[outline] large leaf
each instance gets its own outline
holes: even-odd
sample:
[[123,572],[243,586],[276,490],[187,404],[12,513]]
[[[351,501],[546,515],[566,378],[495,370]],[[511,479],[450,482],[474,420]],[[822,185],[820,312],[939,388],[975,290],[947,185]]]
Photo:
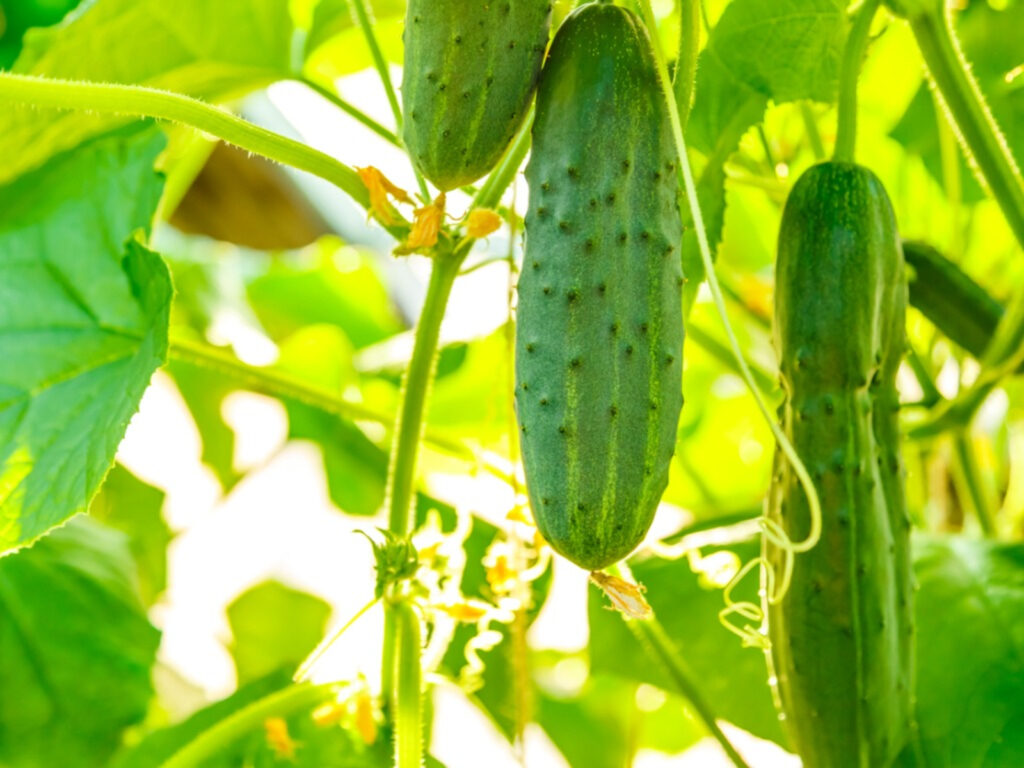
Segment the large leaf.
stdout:
[[[71,79],[150,85],[215,101],[260,87],[289,74],[292,29],[287,0],[179,0],[171,4],[162,0],[94,0],[56,27],[31,32],[26,36],[24,49],[12,71]],[[57,153],[78,145],[83,139],[127,122],[128,118],[6,107],[0,115],[0,182],[15,177]]]
[[0,552],[26,544],[86,508],[113,462],[116,449],[154,371],[165,360],[171,285],[163,261],[133,241],[125,244],[134,231],[148,227],[163,184],[151,166],[164,141],[157,133],[111,136],[52,162],[0,190],[0,390]]
[[917,539],[916,548],[918,647],[917,698],[922,747],[928,768],[1016,768],[1024,763],[1024,631],[1024,544],[996,544],[957,537]]
[[322,638],[331,612],[330,606],[321,599],[307,593],[295,590],[275,581],[267,581],[250,588],[228,606],[227,613],[234,640],[231,646],[239,683],[243,685],[282,668],[296,669]]
[[162,491],[147,484],[133,475],[122,466],[117,465],[108,474],[100,492],[94,500],[89,511],[91,516],[121,531],[129,537],[130,548],[137,564],[140,589],[144,603],[148,606],[153,604],[166,588],[167,546],[173,536],[162,516],[162,511],[165,495]]
[[93,768],[102,764],[120,742],[122,729],[143,719],[151,695],[150,668],[154,660],[160,634],[148,623],[138,597],[131,551],[124,536],[86,518],[78,518],[30,548],[0,560],[0,764],[8,768]]
[[[718,622],[718,613],[724,605],[721,589],[703,586],[684,559],[672,561],[652,558],[631,562],[632,573],[647,589],[647,598],[683,661],[693,672],[715,715],[766,739],[786,745],[767,682],[768,675],[763,654],[756,650],[743,647],[739,639]],[[591,665],[595,672],[605,672],[673,691],[668,674],[648,656],[617,613],[607,609],[607,600],[595,589],[591,588],[589,608]],[[752,578],[736,593],[736,599],[756,600],[752,587],[757,578]],[[744,561],[756,556],[756,546],[745,545],[735,550]]]
[[[737,148],[744,133],[761,120],[770,99],[777,103],[805,99],[832,101],[835,96],[839,64],[848,26],[845,14],[845,3],[840,0],[733,0],[723,13],[700,56],[693,109],[686,136],[708,159],[697,185],[712,254],[721,240],[725,206],[725,177],[723,165]],[[688,282],[684,291],[685,307],[690,308],[705,274],[693,229],[688,227],[683,243],[683,270]]]

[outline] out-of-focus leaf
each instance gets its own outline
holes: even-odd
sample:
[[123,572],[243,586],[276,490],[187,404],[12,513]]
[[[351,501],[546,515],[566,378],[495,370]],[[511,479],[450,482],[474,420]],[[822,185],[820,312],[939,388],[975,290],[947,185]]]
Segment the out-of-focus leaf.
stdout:
[[1024,546],[1017,544],[997,544],[958,537],[919,537],[915,543],[915,569],[919,586],[916,596],[917,635],[918,641],[917,702],[918,721],[927,768],[1013,768],[1024,764],[1024,607]]
[[[365,744],[358,734],[339,725],[318,726],[311,716],[313,706],[285,718],[285,732],[295,748],[291,758],[274,750],[268,739],[265,723],[261,723],[232,743],[227,744],[220,754],[203,763],[203,768],[277,768],[286,765],[296,768],[386,768],[391,765],[391,744],[383,730],[372,745]],[[152,768],[161,764],[198,736],[245,707],[286,688],[291,684],[291,669],[284,669],[244,686],[234,694],[199,711],[183,722],[150,734],[133,748],[121,752],[110,768]]]
[[[1007,79],[1013,69],[1021,64],[1020,30],[1024,28],[1024,2],[1016,1],[994,4],[975,0],[961,12],[953,13],[960,42],[974,74],[1018,164],[1024,159],[1024,89],[1020,85],[1020,77]],[[947,119],[936,112],[933,96],[925,83],[921,85],[899,122],[889,134],[910,152],[919,155],[931,175],[942,185],[943,179],[937,119]],[[962,198],[966,202],[976,202],[984,198],[985,194],[969,170],[961,152],[957,154],[961,169]]]
[[235,432],[224,420],[222,409],[225,398],[238,389],[231,380],[218,373],[207,368],[175,360],[168,368],[198,428],[202,444],[202,461],[214,471],[225,493],[230,491],[242,476],[234,467]]
[[240,686],[259,679],[281,668],[296,668],[322,638],[331,612],[330,606],[318,597],[288,587],[276,581],[267,581],[252,587],[234,600],[226,609],[233,636],[231,647]]
[[[763,654],[757,650],[743,647],[739,639],[719,624],[718,613],[723,607],[722,589],[704,587],[685,559],[672,561],[650,558],[629,563],[633,574],[647,589],[646,596],[660,622],[682,658],[693,672],[715,715],[760,737],[786,745],[767,682],[768,675]],[[604,597],[595,589],[590,589],[589,608],[591,665],[594,672],[605,672],[672,691],[670,677],[644,651],[617,613],[608,609]],[[756,578],[752,578],[736,590],[735,599],[756,600]],[[735,552],[744,562],[758,555],[756,545],[748,544],[736,548]]]
[[90,506],[89,515],[128,535],[129,545],[137,565],[140,589],[145,605],[151,606],[166,588],[167,547],[173,536],[161,514],[165,496],[164,492],[141,481],[121,465],[115,465],[106,478],[100,492]]
[[378,270],[369,256],[350,246],[341,245],[335,238],[326,238],[318,244],[275,261],[266,273],[248,284],[248,295],[258,318],[271,337],[280,340],[309,324],[330,324],[341,328],[356,350],[381,341],[404,329],[396,315]]
[[[698,196],[713,254],[721,238],[725,207],[725,177],[723,165],[738,146],[744,132],[761,120],[770,99],[776,103],[805,99],[831,101],[835,94],[839,63],[847,31],[845,4],[839,0],[732,0],[719,20],[699,58],[695,100],[686,137],[708,160],[697,181]],[[684,307],[688,313],[705,274],[694,231],[689,226],[683,240],[683,270],[688,282],[684,289]]]
[[149,226],[163,183],[151,167],[164,142],[159,133],[135,133],[107,137],[75,152],[55,159],[44,167],[0,189],[0,385],[0,551],[27,544],[76,513],[84,512],[98,489],[154,370],[165,361],[171,287],[167,270],[159,257],[128,238]]
[[0,69],[9,68],[16,58],[21,49],[23,35],[29,28],[50,26],[60,21],[66,13],[79,4],[80,0],[18,0],[12,3],[0,4],[0,59]]
[[[215,101],[236,96],[289,75],[292,29],[287,0],[182,0],[169,4],[161,0],[94,0],[57,26],[27,33],[22,53],[13,67],[14,72],[80,80],[148,85]],[[71,113],[6,106],[0,116],[0,181],[10,179],[93,136],[129,122],[130,118]]]
[[615,768],[631,764],[636,751],[645,748],[671,753],[682,751],[703,737],[704,733],[688,714],[681,700],[674,696],[667,696],[651,710],[641,710],[638,706],[638,684],[604,675],[589,677],[580,693],[567,697],[557,696],[548,691],[539,692],[537,704],[537,720],[571,765],[592,768]]
[[123,729],[143,719],[152,692],[150,674],[160,634],[149,624],[138,596],[132,557],[126,537],[87,518],[78,518],[40,541],[34,547],[0,559],[0,709],[0,764],[12,768],[93,768],[102,764],[119,744]]
[[[353,27],[353,16],[347,0],[320,0],[316,5],[311,26],[306,41],[306,50],[307,56],[326,42],[344,31]],[[391,19],[404,13],[406,3],[402,0],[373,0],[369,4],[375,19]]]

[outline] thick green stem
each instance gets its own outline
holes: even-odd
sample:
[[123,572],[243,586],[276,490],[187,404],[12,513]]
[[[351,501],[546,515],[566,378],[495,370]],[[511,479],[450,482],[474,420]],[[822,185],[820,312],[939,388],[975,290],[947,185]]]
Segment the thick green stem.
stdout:
[[692,104],[700,45],[701,7],[701,0],[680,0],[680,36],[679,51],[674,74],[673,85],[681,126],[685,130]]
[[663,629],[656,619],[637,620],[625,620],[628,627],[651,657],[668,673],[670,681],[679,694],[683,696],[711,734],[718,742],[732,763],[738,768],[748,768],[747,764],[722,731],[693,674],[685,664]]
[[423,417],[436,363],[439,333],[452,287],[462,261],[449,253],[435,257],[425,300],[416,330],[413,350],[409,366],[403,379],[400,411],[397,419],[391,455],[392,463],[389,472],[388,500],[389,530],[401,536],[409,535],[412,525],[412,503],[416,464],[424,428]]
[[244,735],[261,727],[265,720],[272,717],[285,717],[310,709],[332,697],[336,689],[336,684],[315,685],[299,684],[291,686],[252,703],[228,716],[203,732],[168,759],[161,764],[160,768],[197,768],[223,751]]
[[859,77],[867,46],[872,22],[880,4],[880,0],[865,0],[858,12],[848,37],[841,66],[838,107],[838,119],[836,140],[833,157],[837,161],[854,162],[855,153],[857,115],[857,94]]
[[188,126],[220,138],[227,143],[282,164],[306,171],[335,184],[365,209],[369,207],[369,193],[353,169],[331,157],[303,144],[250,123],[220,108],[180,94],[139,86],[58,80],[0,72],[0,102],[17,103],[31,106],[166,120]]
[[395,768],[423,768],[423,700],[421,654],[422,636],[421,620],[415,608],[406,601],[392,605],[390,612],[393,617],[397,642],[397,651],[395,661],[395,682],[393,708],[395,715]]
[[983,180],[1002,210],[1018,242],[1024,247],[1024,183],[1008,147],[959,48],[952,25],[951,11],[935,3],[933,8],[912,16],[909,21],[916,40],[933,81],[968,155],[972,157]]

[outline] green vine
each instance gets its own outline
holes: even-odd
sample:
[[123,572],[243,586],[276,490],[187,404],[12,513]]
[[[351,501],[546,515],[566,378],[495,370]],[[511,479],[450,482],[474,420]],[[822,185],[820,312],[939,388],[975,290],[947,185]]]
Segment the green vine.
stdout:
[[[756,383],[729,320],[722,291],[717,279],[688,156],[683,131],[660,40],[656,32],[657,27],[650,0],[636,0],[652,41],[657,72],[663,87],[685,193],[689,203],[703,265],[717,312],[723,324],[734,358],[764,420],[774,436],[779,449],[792,466],[807,497],[810,514],[809,533],[803,541],[793,542],[777,524],[763,517],[760,521],[765,539],[784,552],[786,563],[781,574],[776,574],[767,558],[762,556],[746,564],[737,574],[725,591],[726,608],[719,614],[723,625],[750,645],[765,648],[768,642],[765,633],[766,612],[763,605],[734,601],[731,596],[736,584],[755,568],[759,568],[762,599],[769,602],[778,602],[788,590],[793,560],[796,554],[807,551],[816,546],[821,534],[822,517],[818,493],[809,474],[792,445],[779,426]],[[761,626],[735,627],[729,619],[734,614],[751,621],[759,621]]]
[[219,754],[240,738],[261,726],[266,719],[273,717],[285,717],[310,709],[335,695],[337,688],[336,684],[296,684],[276,692],[256,701],[233,713],[202,732],[168,759],[161,764],[159,768],[197,768],[209,759]]
[[[71,110],[165,120],[191,127],[217,137],[227,143],[279,163],[309,172],[337,186],[362,207],[369,208],[369,193],[354,170],[336,159],[296,141],[250,123],[220,108],[181,94],[141,86],[59,80],[0,72],[0,102],[17,103],[35,107]],[[394,228],[392,234],[403,235],[402,228]]]

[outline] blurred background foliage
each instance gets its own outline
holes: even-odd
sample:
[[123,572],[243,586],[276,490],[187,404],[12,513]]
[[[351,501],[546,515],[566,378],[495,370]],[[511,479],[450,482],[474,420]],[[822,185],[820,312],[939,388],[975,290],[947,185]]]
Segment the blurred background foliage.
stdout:
[[[382,524],[390,429],[422,291],[425,264],[389,256],[389,245],[352,204],[318,184],[176,128],[166,128],[164,199],[151,245],[170,265],[175,288],[171,334],[221,345],[252,366],[268,366],[383,417],[353,420],[286,397],[276,407],[284,430],[257,461],[240,461],[247,438],[231,407],[250,382],[192,362],[173,360],[157,383],[180,398],[200,437],[202,461],[215,481],[214,503],[226,503],[295,442],[313,446],[344,534]],[[118,464],[86,517],[0,564],[0,767],[156,766],[208,726],[290,683],[290,673],[330,628],[346,620],[334,598],[270,577],[239,586],[226,609],[223,645],[233,661],[237,690],[226,698],[156,655],[161,631],[171,635],[167,562],[194,517],[169,524],[165,493]],[[371,56],[344,0],[161,3],[156,0],[92,0],[58,23],[75,1],[1,0],[0,66],[58,76],[153,84],[232,104],[253,119],[325,147],[352,165],[377,165],[400,184],[413,188],[402,154],[357,123],[333,115],[327,130],[318,118],[326,107],[302,82],[339,93],[387,124],[386,106],[369,72]],[[1024,523],[1024,390],[1012,379],[990,397],[965,440],[984,484],[982,502],[967,488],[952,437],[904,441],[911,515],[928,534],[918,548],[922,700],[946,702],[921,716],[931,766],[1018,766],[1023,760],[1024,557],[1018,544]],[[775,236],[788,188],[834,141],[836,66],[848,26],[843,4],[832,0],[707,0],[697,94],[688,136],[733,324],[763,388],[780,402],[770,323]],[[464,691],[520,756],[535,724],[570,766],[626,766],[639,754],[684,752],[706,736],[683,697],[594,589],[583,613],[579,575],[560,565],[531,584],[529,609],[489,628],[498,636],[479,651],[484,671],[466,678],[467,647],[481,637],[472,621],[458,624],[432,678],[441,690]],[[504,482],[515,460],[511,383],[512,261],[521,246],[519,232],[494,234],[470,263],[495,260],[462,279],[445,329],[421,466],[420,521],[464,540],[465,564],[450,567],[465,598],[499,602],[494,557],[529,545],[514,514],[517,488]],[[1024,276],[1022,255],[994,202],[985,197],[929,87],[909,29],[889,17],[878,24],[862,78],[858,153],[890,190],[903,236],[935,246],[1004,304]],[[688,533],[757,516],[768,484],[774,447],[730,356],[719,321],[699,288],[701,273],[692,241],[685,250],[691,311],[685,353],[685,408],[657,535]],[[771,701],[763,659],[718,624],[722,586],[686,559],[660,560],[641,550],[630,563],[664,627],[719,717],[760,739],[787,747]],[[352,675],[343,705],[310,718],[309,707],[240,740],[212,766],[376,766],[389,764],[390,742],[366,679]],[[1024,158],[1024,1],[972,0],[955,17],[966,55],[1018,161]],[[124,120],[39,113],[0,119],[0,152],[8,180]],[[951,397],[978,371],[973,359],[914,311],[908,321],[911,350],[943,396]],[[403,1],[375,0],[375,29],[390,65],[400,66]],[[919,384],[907,370],[901,378],[908,426],[923,417]],[[339,584],[357,608],[373,588],[367,545],[361,582]],[[1003,543],[979,540],[978,503],[990,505]],[[679,32],[672,2],[656,3],[670,51]],[[553,638],[530,629],[546,612],[568,611]],[[718,549],[737,562],[755,556],[750,540]],[[959,700],[956,682],[976,679],[974,699]],[[212,563],[191,562],[198,568],[232,569],[232,551]],[[787,764],[766,746],[757,765]],[[984,606],[970,595],[991,585],[995,596]],[[449,745],[450,765],[478,765],[476,756],[458,758]],[[121,53],[107,58],[84,54],[106,46]],[[520,184],[511,200],[522,211],[526,193]]]

